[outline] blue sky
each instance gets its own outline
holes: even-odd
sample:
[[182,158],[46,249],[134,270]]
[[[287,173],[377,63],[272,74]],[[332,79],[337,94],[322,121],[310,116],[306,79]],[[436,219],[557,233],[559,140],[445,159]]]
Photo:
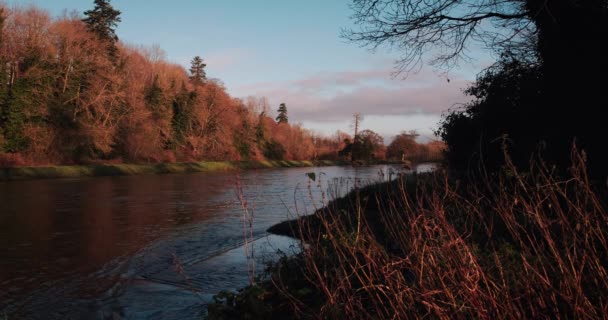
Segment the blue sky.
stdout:
[[[246,0],[113,0],[112,5],[122,12],[117,34],[126,43],[146,46],[159,45],[165,52],[169,60],[187,67],[192,57],[199,55],[207,62],[207,76],[222,79],[231,95],[244,98],[248,96],[267,96],[272,112],[284,101],[287,105],[291,122],[300,122],[307,128],[329,135],[337,130],[351,131],[349,124],[353,113],[359,112],[364,115],[363,128],[374,130],[388,139],[403,130],[415,130],[430,138],[442,111],[456,104],[468,101],[460,92],[490,60],[489,56],[479,53],[474,53],[478,58],[472,63],[453,70],[448,75],[425,68],[404,80],[400,77],[392,79],[393,63],[399,53],[381,49],[373,52],[340,38],[340,30],[352,25],[348,0],[313,0],[303,1],[271,0],[256,1]],[[33,5],[47,9],[55,16],[60,15],[64,10],[81,12],[93,8],[93,0],[5,0],[8,4]]]

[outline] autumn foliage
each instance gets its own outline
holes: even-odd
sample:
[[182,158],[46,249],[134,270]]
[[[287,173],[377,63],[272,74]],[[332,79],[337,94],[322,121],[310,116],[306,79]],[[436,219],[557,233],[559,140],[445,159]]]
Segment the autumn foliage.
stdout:
[[394,138],[390,144],[386,147],[386,158],[393,160],[406,160],[414,162],[432,161],[437,162],[442,161],[445,150],[445,144],[441,141],[433,140],[423,144],[416,141],[416,138],[420,135],[415,131],[411,131],[407,132],[402,132],[396,136]]
[[91,32],[78,14],[66,15],[56,18],[37,8],[10,8],[0,4],[0,117],[0,158],[5,165],[90,163],[103,162],[166,162],[203,160],[322,159],[335,158],[341,145],[333,139],[317,136],[296,124],[276,122],[268,113],[270,109],[265,99],[250,98],[244,101],[230,96],[219,80],[194,81],[184,67],[167,61],[162,50],[157,47],[147,48],[116,42],[116,52],[108,53],[108,43]]

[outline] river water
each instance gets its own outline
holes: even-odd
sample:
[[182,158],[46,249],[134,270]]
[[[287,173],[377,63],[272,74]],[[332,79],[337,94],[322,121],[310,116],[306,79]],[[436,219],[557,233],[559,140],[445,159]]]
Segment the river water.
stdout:
[[[277,250],[290,254],[297,251],[298,245],[294,239],[266,234],[265,230],[274,224],[297,215],[308,214],[332,197],[343,195],[355,186],[389,179],[399,168],[389,166],[329,167],[255,170],[225,173],[83,178],[79,179],[0,182],[0,319],[145,319],[200,319],[213,295],[222,290],[236,290],[248,284],[248,263],[244,244],[246,239],[253,239],[255,270],[259,273],[265,262],[275,260]],[[243,224],[245,212],[253,218],[251,227]],[[310,179],[309,172],[315,172],[314,181]],[[418,170],[428,170],[427,165]]]

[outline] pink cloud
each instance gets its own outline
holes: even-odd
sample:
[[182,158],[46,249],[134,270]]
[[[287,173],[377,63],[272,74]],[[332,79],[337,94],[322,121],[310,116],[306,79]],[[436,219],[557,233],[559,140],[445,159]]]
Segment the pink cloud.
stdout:
[[454,75],[449,80],[445,75],[441,76],[427,70],[411,75],[405,80],[391,78],[391,68],[383,68],[375,70],[349,71],[317,74],[306,78],[284,83],[265,82],[241,87],[237,91],[246,95],[263,96],[268,98],[272,106],[285,102],[288,107],[291,119],[295,121],[335,121],[348,119],[356,112],[360,112],[365,115],[384,116],[388,115],[439,114],[456,104],[470,101],[461,91],[470,84],[470,80]]

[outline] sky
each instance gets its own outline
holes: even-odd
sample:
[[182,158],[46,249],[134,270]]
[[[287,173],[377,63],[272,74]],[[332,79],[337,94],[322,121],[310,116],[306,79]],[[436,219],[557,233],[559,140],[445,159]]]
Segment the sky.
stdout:
[[[207,77],[220,79],[232,96],[242,98],[250,96],[267,97],[273,116],[280,103],[286,103],[290,122],[329,136],[339,130],[352,133],[352,115],[360,112],[363,116],[362,128],[372,130],[384,136],[387,142],[401,131],[417,130],[423,140],[431,139],[443,112],[470,100],[461,92],[492,59],[488,54],[475,53],[476,60],[448,72],[424,66],[417,74],[393,77],[394,63],[399,53],[384,47],[373,52],[340,37],[341,30],[353,27],[348,0],[259,0],[111,0],[112,6],[123,13],[116,32],[121,41],[133,45],[151,46],[158,45],[166,54],[168,60],[188,68],[193,57],[201,56],[207,64]],[[74,10],[81,13],[93,7],[93,0],[4,0],[7,4],[23,6],[32,5],[46,9],[54,16]]]

